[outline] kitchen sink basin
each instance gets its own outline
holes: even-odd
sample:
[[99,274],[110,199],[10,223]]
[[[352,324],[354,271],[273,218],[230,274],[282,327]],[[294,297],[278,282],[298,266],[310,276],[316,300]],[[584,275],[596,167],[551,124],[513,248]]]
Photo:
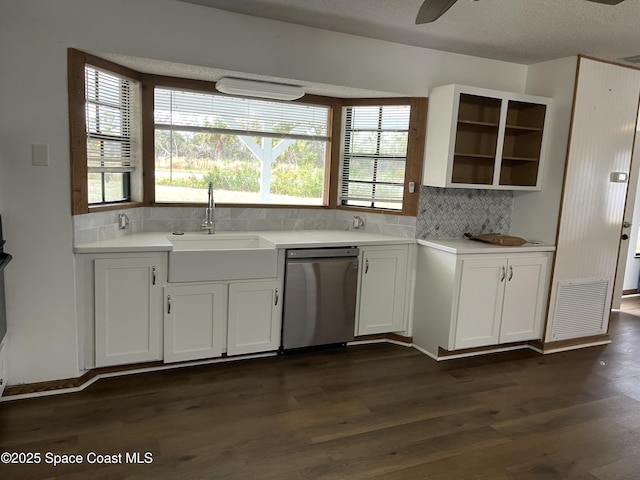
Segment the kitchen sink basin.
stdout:
[[273,249],[273,246],[257,235],[239,236],[232,236],[226,235],[218,237],[214,235],[204,237],[199,235],[197,236],[174,236],[170,238],[174,251],[197,250],[209,251],[210,250],[227,250],[250,249]]
[[274,246],[257,235],[231,235],[227,234],[201,235],[173,235],[168,237],[174,249],[169,252],[169,261],[168,282],[219,281],[246,279],[275,278],[277,273],[277,251]]

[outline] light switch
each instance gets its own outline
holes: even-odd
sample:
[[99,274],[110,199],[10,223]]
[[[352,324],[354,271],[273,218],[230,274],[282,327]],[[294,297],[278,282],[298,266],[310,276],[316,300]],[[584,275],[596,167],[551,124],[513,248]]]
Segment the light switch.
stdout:
[[32,164],[35,166],[49,166],[49,162],[48,145],[46,144],[32,144]]
[[625,172],[612,172],[610,177],[610,181],[613,183],[626,183],[628,179],[628,174]]

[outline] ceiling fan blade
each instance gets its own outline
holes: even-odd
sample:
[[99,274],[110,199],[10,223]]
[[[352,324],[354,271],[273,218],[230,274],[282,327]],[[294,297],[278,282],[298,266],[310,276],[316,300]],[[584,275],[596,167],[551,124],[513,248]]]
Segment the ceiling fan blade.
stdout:
[[609,5],[616,5],[620,3],[625,0],[586,0],[591,2]]
[[420,9],[417,15],[415,23],[420,24],[430,23],[436,20],[448,10],[457,0],[425,0]]

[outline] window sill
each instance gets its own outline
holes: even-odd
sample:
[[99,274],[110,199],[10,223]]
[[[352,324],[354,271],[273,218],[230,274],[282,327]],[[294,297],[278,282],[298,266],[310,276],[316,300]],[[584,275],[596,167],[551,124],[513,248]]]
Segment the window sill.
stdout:
[[339,210],[351,211],[364,213],[381,214],[387,215],[406,216],[416,216],[399,210],[391,210],[376,208],[338,205],[340,206],[335,207]]
[[118,203],[102,204],[88,207],[88,213],[93,213],[105,211],[109,211],[127,209],[140,207],[145,206],[143,202],[120,202]]
[[[221,203],[215,203],[216,208],[272,208],[301,209],[330,209],[330,206],[322,205],[305,205],[283,204],[243,204]],[[156,207],[163,208],[167,207],[186,208],[206,208],[206,203],[175,203],[155,203],[150,207]]]
[[[272,209],[276,208],[285,209],[308,209],[329,210],[334,209],[339,210],[356,212],[410,217],[416,215],[400,211],[375,208],[351,206],[307,205],[277,204],[244,204],[216,203],[216,207],[225,208],[250,208],[255,209],[259,208]],[[154,208],[205,208],[207,203],[156,203],[148,205],[143,202],[123,202],[121,203],[102,204],[93,206],[89,206],[87,213],[93,213],[126,209],[135,208],[146,206]],[[640,253],[637,253],[635,258],[640,258]]]

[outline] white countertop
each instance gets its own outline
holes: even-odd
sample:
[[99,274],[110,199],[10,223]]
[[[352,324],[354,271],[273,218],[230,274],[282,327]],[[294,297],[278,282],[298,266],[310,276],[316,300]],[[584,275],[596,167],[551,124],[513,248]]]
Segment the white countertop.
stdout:
[[89,243],[74,245],[74,253],[101,253],[124,252],[135,252],[168,251],[172,249],[172,245],[168,239],[169,233],[157,232],[147,232],[145,233],[131,234],[112,239]]
[[[271,231],[249,232],[228,231],[215,233],[215,237],[234,237],[248,235],[257,235],[277,248],[309,248],[328,247],[403,244],[414,244],[416,239],[354,231],[322,230],[294,230],[292,231]],[[168,232],[147,232],[143,233],[132,234],[108,240],[75,245],[74,253],[117,253],[163,251],[171,251],[173,246],[169,239],[174,236]],[[191,232],[179,236],[182,238],[196,236],[208,236],[206,232]]]
[[555,251],[555,246],[544,244],[535,244],[529,243],[519,246],[504,246],[494,245],[464,238],[458,238],[454,239],[418,239],[417,244],[455,254],[476,254],[499,253],[516,253],[539,252],[551,252]]
[[257,234],[273,244],[277,248],[308,248],[350,246],[379,245],[402,244],[415,244],[415,238],[409,238],[355,231],[319,230],[305,230],[303,231],[281,231],[259,232]]

